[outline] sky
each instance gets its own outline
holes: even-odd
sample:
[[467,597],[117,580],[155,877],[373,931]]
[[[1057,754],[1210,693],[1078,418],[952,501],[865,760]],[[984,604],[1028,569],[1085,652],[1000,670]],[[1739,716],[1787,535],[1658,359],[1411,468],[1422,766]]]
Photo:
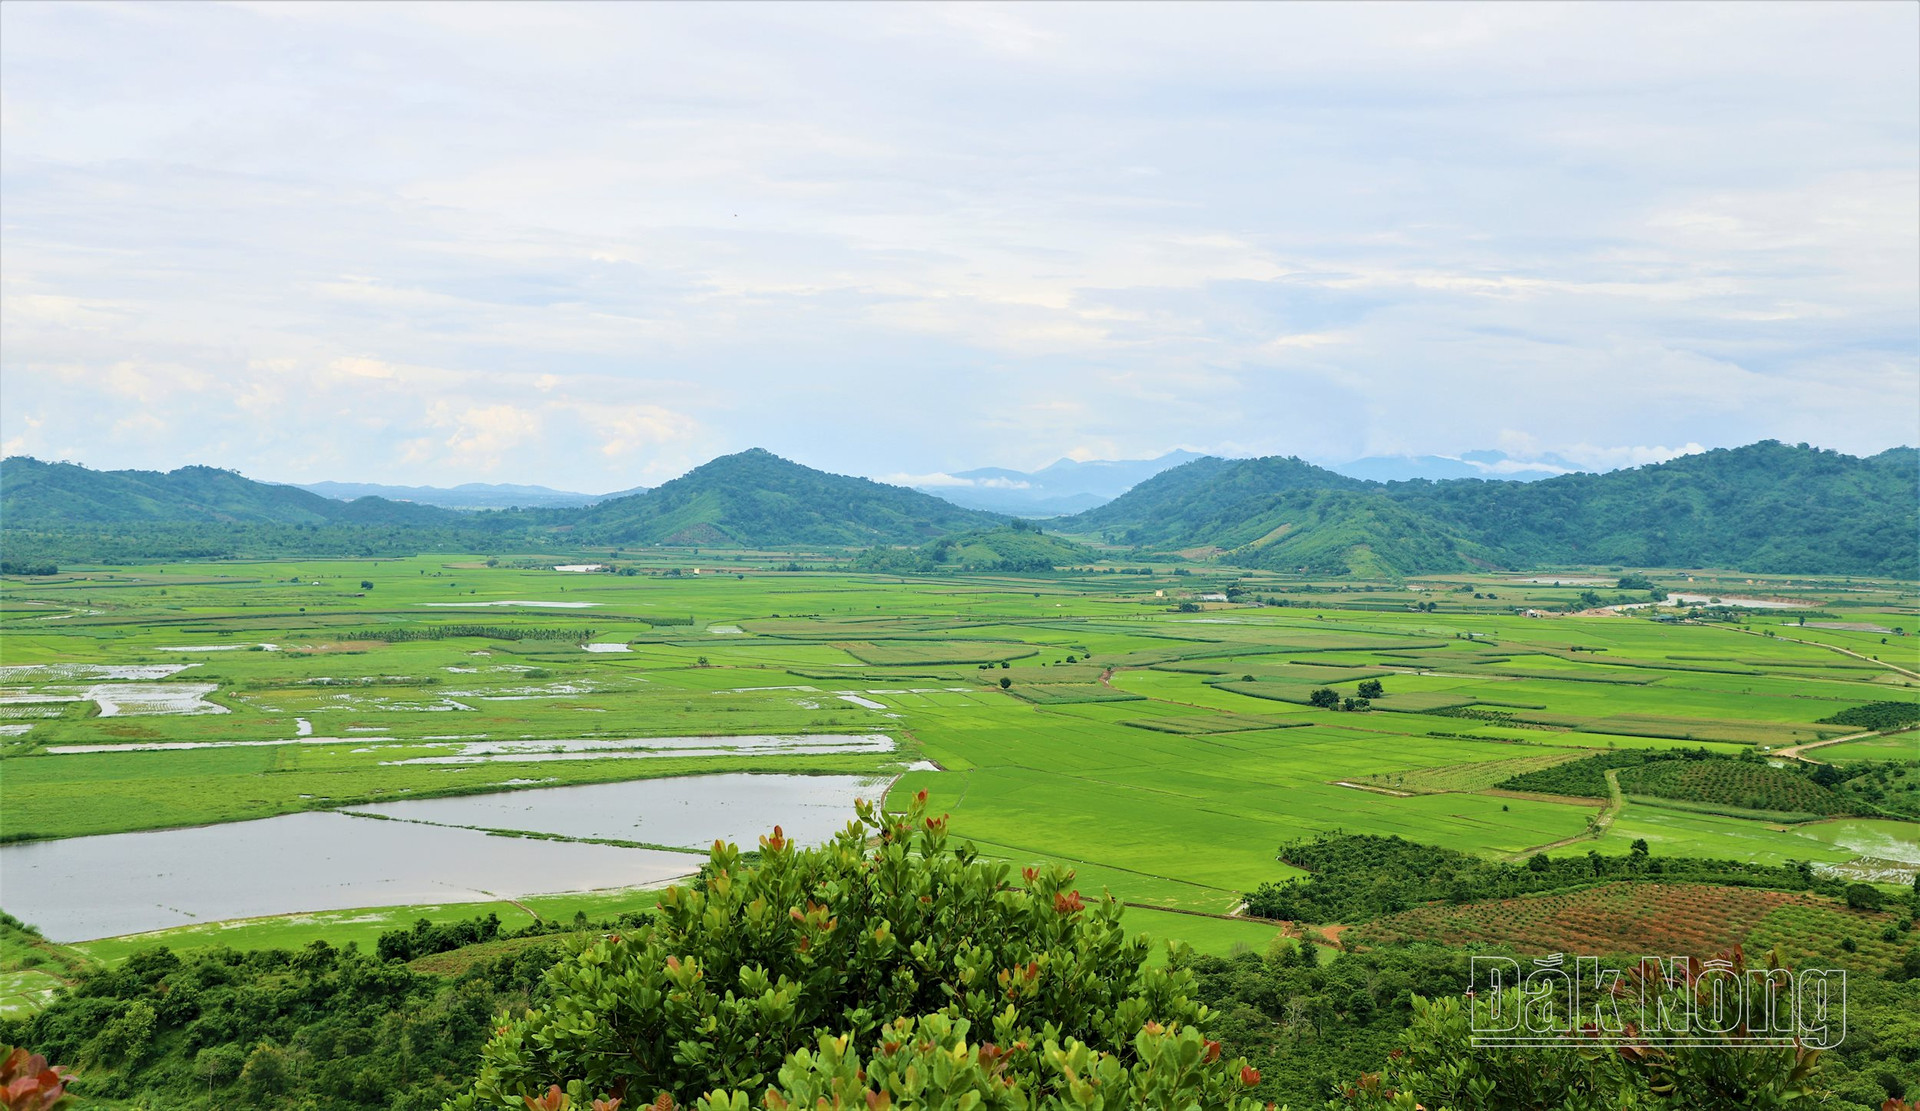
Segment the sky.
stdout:
[[12,0],[0,6],[0,450],[109,468],[214,464],[272,481],[525,482],[596,492],[658,483],[717,455],[759,446],[822,469],[902,480],[988,465],[1033,469],[1059,458],[1148,458],[1176,448],[1230,455],[1296,454],[1315,461],[1488,450],[1603,469],[1771,437],[1865,454],[1920,440],[1920,11],[1916,3],[1057,5],[54,3]]

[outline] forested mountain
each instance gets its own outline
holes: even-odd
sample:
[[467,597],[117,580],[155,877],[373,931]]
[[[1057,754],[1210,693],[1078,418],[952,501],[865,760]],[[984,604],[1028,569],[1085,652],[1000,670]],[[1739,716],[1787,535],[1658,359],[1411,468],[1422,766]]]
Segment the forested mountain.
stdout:
[[[1570,474],[1528,483],[1468,479],[1375,483],[1334,473],[1294,458],[1198,459],[1149,478],[1114,501],[1059,523],[1069,536],[1251,567],[1386,577],[1483,567],[1576,565],[1715,566],[1770,573],[1920,576],[1920,450],[1900,447],[1869,458],[1768,441],[1605,474]],[[0,518],[10,559],[90,561],[284,554],[367,555],[421,550],[606,545],[921,547],[919,552],[887,558],[943,567],[1079,562],[1056,549],[1026,551],[1040,541],[995,530],[1005,519],[906,488],[830,474],[755,449],[712,461],[653,490],[584,507],[465,512],[375,497],[343,502],[210,467],[107,472],[19,457],[0,463]],[[925,545],[955,536],[939,555]]]
[[963,508],[915,490],[814,470],[757,448],[716,459],[646,493],[602,503],[577,513],[571,538],[586,543],[739,546],[829,545],[836,546],[917,543],[955,532],[991,526],[1001,520],[995,515]]
[[1630,564],[1644,566],[1719,566],[1774,573],[1895,575],[1920,579],[1920,451],[1901,447],[1866,459],[1766,441],[1606,474],[1570,474],[1528,483],[1476,480],[1371,483],[1333,474],[1294,459],[1200,460],[1157,476],[1115,501],[1062,523],[1064,530],[1157,550],[1185,551],[1248,567],[1405,574],[1464,569],[1474,565]]
[[1274,497],[1290,491],[1362,491],[1377,484],[1337,474],[1294,457],[1273,457],[1233,460],[1205,457],[1153,476],[1110,503],[1063,522],[1074,531],[1100,534],[1111,541],[1161,548],[1232,547],[1255,540],[1269,529],[1245,534],[1267,512]]
[[342,502],[295,487],[257,482],[235,472],[206,466],[187,466],[171,471],[98,471],[66,463],[49,463],[26,457],[11,457],[0,462],[0,514],[8,528],[67,527],[142,522],[187,523],[194,522],[300,525],[354,524],[434,526],[457,519],[451,512],[434,507],[371,497]]
[[234,472],[196,465],[170,472],[96,471],[68,464],[10,457],[0,471],[0,512],[9,558],[41,562],[220,557],[276,554],[369,555],[437,548],[478,550],[508,545],[537,549],[560,544],[645,544],[739,546],[918,544],[953,532],[992,527],[1002,519],[908,489],[820,472],[757,449],[716,459],[661,487],[588,507],[466,512],[369,496],[343,503],[296,487],[255,482]]
[[1920,451],[1900,447],[1863,460],[1831,451],[1765,442],[1685,456],[1664,463],[1602,474],[1571,474],[1524,485],[1488,482],[1406,483],[1389,485],[1388,495],[1440,526],[1503,552],[1505,563],[1520,566],[1544,563],[1661,566],[1723,566],[1770,573],[1892,574],[1920,578]]

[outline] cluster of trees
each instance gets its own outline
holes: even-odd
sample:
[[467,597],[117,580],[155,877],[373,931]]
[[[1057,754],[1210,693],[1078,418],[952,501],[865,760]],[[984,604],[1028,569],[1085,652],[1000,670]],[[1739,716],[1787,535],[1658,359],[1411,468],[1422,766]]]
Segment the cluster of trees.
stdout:
[[[1372,700],[1384,696],[1384,686],[1377,680],[1364,680],[1358,686],[1356,695],[1343,698],[1331,688],[1318,688],[1310,692],[1308,701],[1310,705],[1318,708],[1351,712],[1362,712],[1370,710]],[[1252,677],[1248,676],[1246,681],[1251,681]]]
[[1841,765],[1794,762],[1776,768],[1757,755],[1699,761],[1656,761],[1620,771],[1616,778],[1628,793],[1748,809],[1823,815],[1854,813],[1920,817],[1920,773],[1920,766],[1890,762],[1851,762]]
[[91,972],[31,1019],[0,1020],[0,1044],[25,1045],[77,1071],[69,1090],[88,1099],[125,1100],[133,1108],[284,1108],[293,1111],[431,1111],[468,1082],[476,1056],[503,1008],[520,1008],[539,999],[539,973],[557,958],[560,942],[532,946],[450,978],[414,971],[402,963],[318,941],[300,951],[212,949],[182,956],[164,948],[141,951],[113,970]]
[[1822,719],[1820,723],[1845,725],[1868,730],[1893,730],[1920,723],[1920,699],[1895,701],[1877,701],[1849,708]]
[[[372,954],[316,942],[304,949],[240,952],[220,947],[183,956],[163,947],[141,951],[115,969],[73,968],[77,984],[33,1017],[0,1021],[0,1045],[25,1045],[78,1070],[73,1092],[88,1098],[131,1099],[133,1108],[289,1108],[298,1111],[341,1111],[373,1107],[402,1111],[435,1109],[465,1086],[500,1009],[521,1009],[541,998],[540,975],[582,940],[610,931],[644,929],[652,915],[640,912],[602,920],[539,921],[507,931],[495,915],[444,923],[420,920],[410,928],[382,933]],[[525,944],[446,976],[408,967],[407,962],[484,943],[528,938]],[[33,931],[7,917],[14,929]]]
[[0,575],[35,576],[50,576],[59,574],[58,565],[49,561],[31,561],[15,559],[0,560]]
[[500,919],[495,914],[438,924],[422,917],[407,929],[385,931],[376,941],[376,955],[383,960],[407,962],[424,957],[499,940],[511,940],[571,933],[579,934],[594,930],[630,929],[643,926],[653,919],[649,912],[625,913],[607,921],[591,922],[584,912],[578,912],[571,921],[537,920],[516,930],[503,931]]
[[1740,809],[1823,815],[1854,814],[1920,818],[1920,773],[1910,761],[1852,761],[1842,764],[1789,761],[1776,765],[1755,752],[1732,756],[1700,748],[1608,752],[1511,777],[1497,785],[1503,789],[1596,798],[1609,797],[1606,773],[1612,771],[1625,792]]
[[1491,861],[1469,854],[1386,835],[1334,834],[1282,846],[1277,859],[1310,872],[1309,877],[1259,885],[1246,899],[1247,912],[1261,917],[1307,923],[1362,922],[1431,902],[1465,903],[1577,888],[1616,879],[1705,883],[1817,892],[1844,898],[1846,883],[1816,874],[1808,865],[1774,866],[1741,861],[1682,857],[1653,857],[1645,840],[1635,842],[1626,856],[1585,855],[1554,858],[1538,853],[1523,864]]

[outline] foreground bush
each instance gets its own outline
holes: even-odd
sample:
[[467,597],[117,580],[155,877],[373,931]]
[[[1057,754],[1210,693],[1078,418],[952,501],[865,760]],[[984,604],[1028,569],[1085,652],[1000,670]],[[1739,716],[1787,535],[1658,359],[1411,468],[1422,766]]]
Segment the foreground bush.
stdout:
[[779,835],[761,839],[761,860],[747,867],[734,847],[716,844],[700,885],[665,892],[654,924],[605,941],[548,971],[549,1004],[503,1024],[485,1050],[474,1089],[448,1105],[455,1109],[638,1105],[659,1100],[729,1111],[797,1106],[936,1108],[1256,1108],[1244,1092],[1260,1078],[1201,1034],[1209,1012],[1190,998],[1190,974],[1147,967],[1148,941],[1124,936],[1115,901],[1084,902],[1065,869],[1025,873],[1025,889],[1009,887],[1009,869],[949,843],[945,819],[926,816],[924,792],[904,817],[861,803],[858,821],[824,847],[802,851]]

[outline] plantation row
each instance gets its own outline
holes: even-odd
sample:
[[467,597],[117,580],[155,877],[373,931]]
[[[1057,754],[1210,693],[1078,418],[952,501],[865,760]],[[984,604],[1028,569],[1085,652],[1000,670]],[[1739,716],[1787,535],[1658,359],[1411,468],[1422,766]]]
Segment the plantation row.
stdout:
[[1415,908],[1346,930],[1341,941],[1347,946],[1377,946],[1417,940],[1452,945],[1495,945],[1528,953],[1620,954],[1707,957],[1736,945],[1780,950],[1782,959],[1793,965],[1835,960],[1901,981],[1920,975],[1920,939],[1911,932],[1911,919],[1888,913],[1848,909],[1825,897],[1801,893],[1689,883],[1614,882],[1573,892],[1534,895],[1466,905],[1432,905]]
[[1755,753],[1731,757],[1700,749],[1605,753],[1515,775],[1496,784],[1501,789],[1592,798],[1609,797],[1606,772],[1613,771],[1622,790],[1629,794],[1781,814],[1920,817],[1920,767],[1909,761],[1859,761],[1835,765],[1790,760],[1776,764]]
[[1645,840],[1635,842],[1627,856],[1550,857],[1538,853],[1523,864],[1489,861],[1473,855],[1385,835],[1332,835],[1282,847],[1278,859],[1312,873],[1306,878],[1262,884],[1246,897],[1247,912],[1263,917],[1308,923],[1354,923],[1400,912],[1425,903],[1463,904],[1522,895],[1584,888],[1613,879],[1717,884],[1843,895],[1849,886],[1843,881],[1819,875],[1806,865],[1773,866],[1735,860],[1652,856]]

